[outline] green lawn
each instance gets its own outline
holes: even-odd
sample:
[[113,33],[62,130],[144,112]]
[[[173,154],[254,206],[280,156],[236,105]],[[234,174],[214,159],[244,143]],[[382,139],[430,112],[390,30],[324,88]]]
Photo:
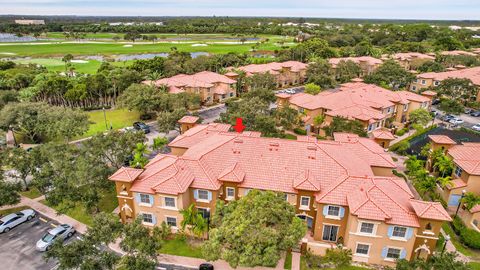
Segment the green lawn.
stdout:
[[2,217],[9,214],[17,212],[23,210],[31,208],[27,206],[18,206],[20,207],[9,208],[11,209],[0,210],[0,217]]
[[[346,266],[348,267],[330,268],[321,268],[321,270],[362,270],[371,269],[369,268],[362,267],[356,266]],[[304,258],[304,256],[301,256],[300,263],[300,269],[303,270],[320,270],[320,268],[310,268],[308,267]]]
[[469,265],[470,266],[472,270],[480,270],[480,262],[470,262]]
[[[205,46],[192,46],[192,43],[175,43],[167,42],[151,44],[134,44],[130,47],[125,44],[112,42],[102,43],[98,42],[88,43],[65,43],[40,44],[14,44],[2,45],[0,48],[0,57],[12,57],[12,53],[20,57],[40,57],[53,56],[62,57],[66,54],[71,54],[75,56],[82,55],[102,55],[125,54],[150,53],[169,53],[174,46],[180,51],[190,52],[227,53],[231,52],[244,53],[250,52],[251,48],[254,44],[250,43],[240,44],[222,44],[218,43]],[[258,50],[266,50],[271,51],[282,48],[272,41],[259,45]]]
[[172,239],[163,241],[161,249],[160,248],[159,253],[166,254],[198,258],[202,258],[201,248],[199,247],[193,246],[187,243],[187,241],[182,239],[176,238]]
[[[59,58],[34,58],[30,59],[20,59],[13,61],[21,64],[35,64],[40,65],[46,67],[49,71],[64,72],[65,70],[65,63]],[[82,60],[88,62],[84,63],[72,62],[71,64],[74,68],[76,72],[81,73],[93,74],[97,72],[98,68],[101,66],[102,62],[95,60]],[[130,60],[126,61],[108,62],[115,66],[127,67],[134,61]]]
[[20,192],[20,194],[31,199],[34,199],[40,197],[42,195],[38,189],[34,187],[31,187],[28,191],[24,191]]
[[[133,122],[140,120],[140,113],[133,111],[129,111],[125,109],[115,109],[111,110],[106,110],[106,117],[108,130],[110,128],[110,124],[114,129],[118,129],[130,126],[132,126]],[[87,112],[89,117],[89,121],[91,122],[89,130],[85,134],[79,137],[88,137],[96,134],[100,132],[105,132],[106,130],[104,114],[102,110],[95,111],[91,111]]]
[[[93,216],[86,211],[83,205],[77,203],[74,208],[67,209],[64,214],[85,224],[91,226],[93,221]],[[111,213],[118,205],[118,201],[116,197],[116,193],[112,188],[112,191],[105,192],[102,197],[99,204],[99,210],[102,212],[106,212]],[[51,207],[57,210],[61,209],[62,205],[52,206]],[[50,206],[46,200],[42,200],[41,203]]]
[[444,223],[442,226],[443,230],[449,235],[450,235],[450,240],[457,250],[459,252],[466,256],[474,258],[480,258],[480,251],[470,249],[470,248],[463,245],[460,241],[458,237],[453,230],[449,224],[450,223]]
[[286,254],[284,265],[284,269],[291,269],[292,267],[292,255],[291,251],[288,251]]

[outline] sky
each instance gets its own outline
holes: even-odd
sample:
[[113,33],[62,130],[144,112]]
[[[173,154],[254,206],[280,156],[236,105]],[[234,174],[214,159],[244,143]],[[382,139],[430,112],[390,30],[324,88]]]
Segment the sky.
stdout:
[[454,20],[480,20],[480,0],[327,0],[196,0],[65,0],[0,0],[0,14],[37,15],[95,15],[118,16],[250,16],[293,17],[346,18],[414,19],[443,20],[449,19]]

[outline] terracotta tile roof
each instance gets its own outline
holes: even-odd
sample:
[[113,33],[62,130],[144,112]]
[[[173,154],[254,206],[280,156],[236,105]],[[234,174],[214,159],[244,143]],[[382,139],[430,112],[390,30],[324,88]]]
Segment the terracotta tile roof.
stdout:
[[390,131],[386,130],[379,129],[375,130],[371,133],[373,137],[373,138],[377,139],[390,140],[394,140],[395,138],[393,134]]
[[444,221],[452,221],[451,217],[449,215],[443,207],[440,202],[429,202],[417,200],[411,200],[411,204],[414,210],[418,217],[426,219],[430,219]]
[[300,190],[319,191],[320,191],[320,184],[317,178],[311,170],[307,169],[296,176],[293,180],[293,187]]
[[428,138],[434,142],[434,143],[441,144],[456,144],[456,142],[454,141],[449,137],[445,135],[428,135]]
[[408,60],[410,61],[416,59],[422,59],[435,60],[435,57],[430,55],[420,53],[416,52],[409,52],[405,53],[397,53],[392,55],[392,58],[396,60]]
[[179,120],[178,119],[178,123],[187,123],[191,124],[196,123],[199,119],[199,117],[193,116],[189,116],[187,115],[183,117]]
[[235,162],[232,166],[228,167],[226,167],[224,171],[219,175],[218,179],[221,181],[234,182],[238,183],[242,182],[245,176],[245,172],[244,171],[241,167],[238,162]]
[[201,141],[206,138],[213,133],[225,132],[230,129],[231,125],[225,124],[215,123],[211,123],[207,125],[197,125],[188,130],[183,134],[176,137],[173,141],[169,143],[169,147],[173,147],[188,148],[193,145]]
[[110,180],[116,181],[127,182],[131,182],[135,180],[143,171],[143,169],[138,169],[127,167],[121,167],[121,168],[114,173],[114,174],[109,177]]
[[[214,91],[219,92],[225,92],[225,85],[222,89],[222,84],[230,85],[236,83],[236,81],[231,79],[226,76],[216,73],[208,71],[204,71],[190,75],[184,74],[179,74],[172,77],[166,78],[161,79],[153,82],[156,86],[166,85],[169,89],[169,93],[175,93],[184,92],[183,88],[187,87],[196,88],[214,88]],[[153,81],[144,81],[141,83],[148,84],[152,84]]]
[[370,56],[363,56],[359,57],[351,57],[335,58],[331,58],[327,61],[335,68],[341,61],[351,61],[358,64],[362,63],[366,63],[369,65],[379,65],[383,63],[384,62],[380,59],[375,58]]
[[264,64],[251,64],[246,66],[242,66],[235,69],[245,72],[248,77],[254,74],[267,73],[274,74],[278,74],[283,68],[287,68],[294,72],[299,72],[306,69],[308,65],[304,63],[296,61],[288,61],[284,62],[275,62]]
[[429,90],[425,91],[424,90],[421,94],[421,95],[432,96],[436,96],[437,94],[436,92]]
[[472,175],[480,175],[480,143],[464,143],[461,145],[456,145],[448,150],[448,154],[452,157],[454,162],[459,166],[466,172]]
[[286,93],[279,93],[275,95],[276,97],[281,98],[287,98],[291,97],[291,95]]
[[454,56],[464,55],[471,56],[476,56],[476,54],[471,52],[459,50],[456,50],[452,51],[445,51],[441,52],[441,55],[445,55],[445,56],[449,55]]
[[430,101],[430,98],[408,91],[396,91],[396,92],[404,102],[404,103],[408,103],[408,101],[422,102],[426,102]]
[[476,205],[469,210],[471,214],[472,213],[475,213],[480,212],[480,204],[478,204]]
[[445,187],[450,190],[459,188],[466,187],[467,185],[462,179],[458,178],[457,178],[453,180]]
[[228,72],[223,75],[228,76],[232,76],[230,77],[238,76],[238,74],[234,72]]
[[469,79],[476,85],[480,85],[480,67],[471,67],[473,68],[468,68],[457,70],[448,71],[435,73],[433,72],[426,73],[420,74],[416,77],[420,78],[423,78],[432,79],[436,81],[442,81],[448,78],[464,78]]

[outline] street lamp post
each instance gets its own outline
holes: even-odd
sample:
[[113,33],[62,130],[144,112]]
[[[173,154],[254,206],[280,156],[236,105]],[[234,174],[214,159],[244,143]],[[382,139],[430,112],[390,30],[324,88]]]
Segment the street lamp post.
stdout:
[[457,206],[456,213],[455,211],[454,220],[457,217],[460,206],[464,197],[466,193],[466,190],[462,190],[461,198],[460,199]]
[[210,219],[210,211],[208,211],[206,212],[207,226],[207,240],[209,239],[209,235]]
[[450,239],[450,236],[447,234],[445,237],[445,241],[443,246],[441,254],[443,255],[444,251],[445,251],[446,247],[447,244]]
[[102,107],[103,113],[104,114],[104,118],[106,130],[108,130],[107,120],[106,115],[105,107]]

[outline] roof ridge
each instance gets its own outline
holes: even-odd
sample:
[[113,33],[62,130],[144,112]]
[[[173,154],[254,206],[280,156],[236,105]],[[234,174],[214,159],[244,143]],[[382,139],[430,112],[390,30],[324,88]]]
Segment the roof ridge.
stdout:
[[[368,189],[370,190],[366,192],[366,195],[369,201],[370,201],[386,215],[388,219],[391,219],[392,217],[390,213],[389,213],[381,207],[381,206],[376,203],[374,199],[370,197],[370,196],[368,192],[372,189]],[[372,186],[371,188],[375,187],[376,186]]]
[[207,177],[207,178],[210,182],[213,185],[211,186],[217,187],[217,186],[213,181],[210,176],[208,172],[207,174],[207,172],[203,164],[203,163],[200,162],[200,159],[196,160],[198,163],[200,167]]
[[386,192],[375,183],[374,182],[374,186],[371,186],[373,187],[371,188],[376,187],[392,201],[404,211],[404,212],[409,213],[411,213],[406,209],[394,199]]
[[347,174],[346,174],[344,179],[340,181],[336,184],[333,186],[322,195],[318,200],[322,200],[325,197],[331,192],[339,186],[344,182],[351,177],[348,173],[347,171]]

